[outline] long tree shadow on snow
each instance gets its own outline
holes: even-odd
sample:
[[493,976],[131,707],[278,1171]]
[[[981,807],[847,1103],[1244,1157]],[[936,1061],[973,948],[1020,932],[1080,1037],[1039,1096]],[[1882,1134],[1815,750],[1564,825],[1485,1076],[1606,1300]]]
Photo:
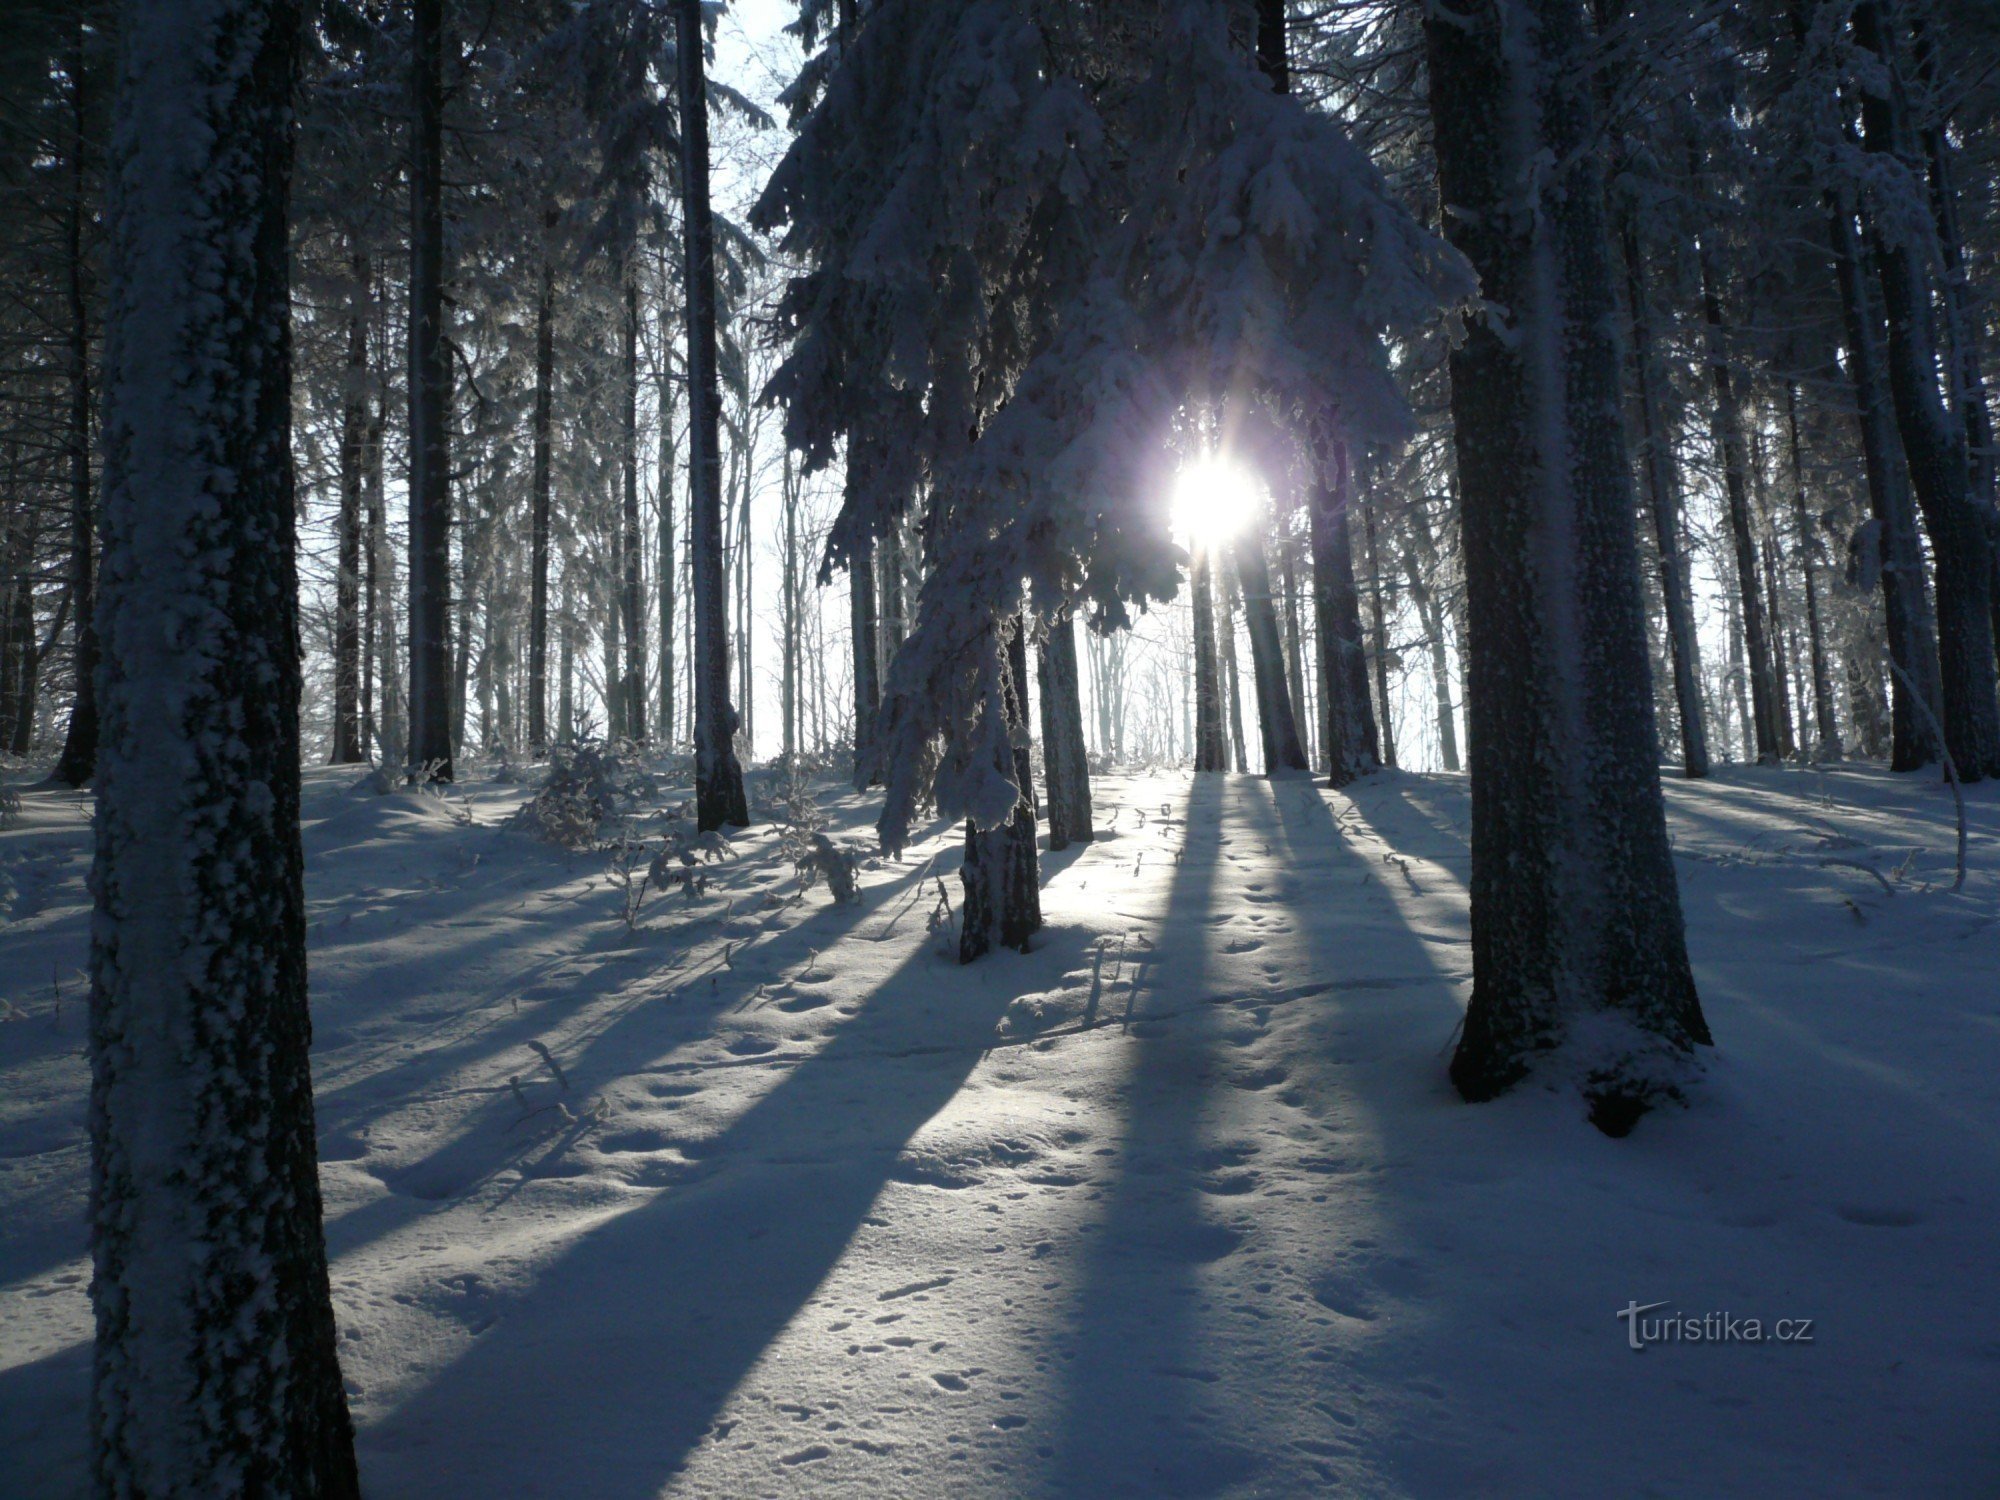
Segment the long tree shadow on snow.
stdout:
[[1133,1036],[1134,1058],[1124,1090],[1126,1125],[1119,1149],[1119,1174],[1107,1190],[1105,1212],[1085,1259],[1074,1313],[1061,1347],[1065,1386],[1055,1402],[1062,1426],[1048,1477],[1050,1493],[1064,1496],[1209,1494],[1252,1479],[1261,1461],[1252,1446],[1234,1440],[1228,1389],[1203,1361],[1202,1332],[1194,1321],[1202,1267],[1236,1251],[1249,1231],[1246,1212],[1216,1213],[1204,1202],[1241,1204],[1231,1197],[1209,1199],[1202,1187],[1231,1162],[1203,1148],[1204,1103],[1223,1080],[1222,1017],[1209,1000],[1208,942],[1218,869],[1224,783],[1221,777],[1196,777],[1186,805],[1186,836],[1159,927],[1162,936],[1137,979],[1126,1024]]
[[[721,1133],[683,1148],[698,1164],[686,1181],[591,1230],[537,1277],[533,1294],[510,1310],[432,1384],[362,1437],[364,1470],[384,1489],[412,1493],[443,1472],[457,1493],[572,1496],[583,1486],[595,1500],[652,1498],[707,1438],[732,1391],[794,1319],[841,1258],[914,1134],[951,1100],[995,1039],[995,1025],[1019,989],[1020,971],[994,963],[959,972],[926,944],[810,1057],[800,1062]],[[1082,935],[1051,934],[1049,962],[1081,960]]]

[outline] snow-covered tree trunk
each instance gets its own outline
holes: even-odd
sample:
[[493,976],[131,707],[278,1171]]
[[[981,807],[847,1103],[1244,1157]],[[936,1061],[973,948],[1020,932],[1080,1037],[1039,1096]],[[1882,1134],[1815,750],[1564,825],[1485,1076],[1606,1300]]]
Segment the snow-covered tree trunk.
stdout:
[[1073,616],[1065,614],[1051,624],[1038,652],[1038,685],[1046,780],[1049,848],[1053,851],[1094,839],[1088,762],[1081,704],[1080,677]]
[[709,184],[709,146],[701,0],[674,0],[681,148],[687,365],[690,411],[692,598],[694,633],[695,722],[694,727],[698,824],[703,832],[750,823],[742,774],[732,742],[739,722],[729,694],[727,593],[722,542],[721,396],[717,371],[715,238]]
[[1447,231],[1479,273],[1486,307],[1450,360],[1468,597],[1474,991],[1450,1071],[1466,1099],[1490,1099],[1545,1062],[1574,1076],[1601,1128],[1622,1135],[1650,1105],[1675,1092],[1693,1046],[1710,1040],[1692,981],[1658,781],[1653,698],[1637,569],[1613,292],[1580,0],[1435,0],[1424,21],[1438,166]]
[[334,661],[335,695],[331,764],[350,764],[367,759],[368,748],[362,736],[360,719],[362,530],[366,456],[370,414],[367,395],[369,264],[366,254],[357,248],[351,258],[346,360],[339,456],[339,504],[336,523],[336,587]]
[[83,21],[77,21],[77,50],[72,54],[70,98],[71,125],[67,166],[70,180],[64,230],[67,372],[69,392],[66,452],[70,497],[70,603],[74,623],[73,648],[74,695],[64,743],[51,780],[81,788],[96,772],[100,731],[96,684],[100,636],[94,599],[93,514],[91,474],[91,368],[83,238],[86,199],[84,166],[87,70],[81,64]]
[[[1994,614],[1995,530],[2000,528],[1990,498],[1977,493],[1963,416],[1950,411],[1940,390],[1932,289],[1926,267],[1907,227],[1876,223],[1873,256],[1887,319],[1889,387],[1910,473],[1933,546],[1943,731],[1955,770],[1964,781],[2000,774],[2000,678],[1996,677]],[[1878,64],[1859,89],[1867,150],[1893,160],[1910,154],[1897,48],[1880,0],[1860,0],[1852,14],[1857,42]]]
[[1330,447],[1317,454],[1319,471],[1308,494],[1314,603],[1321,683],[1323,760],[1332,788],[1343,787],[1381,765],[1371,704],[1360,618],[1359,594],[1354,579],[1349,511],[1350,483],[1344,450]]
[[445,324],[442,172],[443,0],[412,0],[411,275],[409,294],[409,677],[408,758],[411,771],[449,781],[453,775],[453,675],[448,624],[451,589],[448,421],[451,385]]
[[530,505],[531,561],[528,685],[528,739],[532,751],[543,752],[549,744],[547,718],[547,682],[552,454],[554,258],[545,247],[543,252],[535,324],[535,384],[532,417],[532,472]]
[[1250,641],[1259,726],[1266,774],[1310,768],[1300,742],[1286,668],[1260,520],[1237,538],[1233,548]]
[[91,1061],[93,1297],[97,1331],[91,1423],[95,1490],[103,1496],[356,1496],[358,1490],[323,1247],[310,1070],[297,714],[300,679],[292,467],[287,208],[299,10],[287,0],[189,0],[124,8],[109,220],[112,266],[106,373],[101,767],[93,887]]

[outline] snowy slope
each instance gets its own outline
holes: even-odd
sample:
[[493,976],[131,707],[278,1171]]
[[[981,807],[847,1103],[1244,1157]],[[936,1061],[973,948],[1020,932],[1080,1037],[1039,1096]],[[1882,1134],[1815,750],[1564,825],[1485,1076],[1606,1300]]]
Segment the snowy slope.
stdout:
[[[1608,1142],[1564,1098],[1532,1092],[1476,1109],[1456,1102],[1442,1068],[1468,983],[1464,781],[1384,774],[1341,796],[1301,782],[1163,775],[1098,780],[1100,841],[1045,861],[1047,930],[1034,953],[958,968],[927,924],[942,885],[957,904],[957,839],[934,827],[901,863],[866,867],[859,908],[803,900],[768,828],[741,837],[700,903],[658,899],[628,935],[601,856],[569,856],[499,826],[524,789],[478,781],[460,813],[426,796],[356,792],[354,771],[308,773],[307,832],[323,1173],[343,1347],[370,1496],[1133,1495],[1787,1495],[1991,1495],[2000,1490],[2000,1297],[1991,1262],[2000,1227],[2000,794],[1974,789],[1971,881],[1950,891],[1951,799],[1929,780],[1847,768],[1825,773],[1738,771],[1668,789],[1693,954],[1719,1052],[1695,1106]],[[81,989],[87,831],[79,798],[35,791],[0,848],[0,1050],[0,1494],[80,1493],[88,1331]],[[1666,1299],[1678,1313],[1816,1319],[1812,1343],[1628,1348],[1619,1308]],[[827,810],[856,844],[872,810],[828,790]]]

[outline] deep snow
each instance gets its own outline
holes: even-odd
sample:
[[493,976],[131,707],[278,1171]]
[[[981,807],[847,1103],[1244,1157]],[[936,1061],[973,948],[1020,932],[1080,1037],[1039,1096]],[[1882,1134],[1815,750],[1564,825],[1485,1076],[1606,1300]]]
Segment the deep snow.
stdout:
[[[1294,1495],[1990,1496],[2000,1491],[2000,963],[2000,794],[1972,789],[1972,878],[1951,892],[1951,797],[1932,780],[1851,768],[1820,772],[1735,770],[1667,788],[1692,953],[1718,1049],[1693,1107],[1650,1118],[1622,1143],[1590,1130],[1573,1099],[1531,1089],[1475,1109],[1449,1093],[1443,1062],[1468,987],[1464,781],[1387,773],[1339,795],[1303,782],[1165,773],[1098,779],[1098,843],[1045,858],[1047,930],[1034,951],[959,968],[927,923],[942,884],[957,906],[957,835],[934,826],[901,862],[867,866],[859,907],[797,892],[768,824],[740,837],[700,903],[657,897],[628,936],[601,855],[569,856],[500,825],[527,788],[478,776],[463,799],[358,791],[355,770],[308,772],[306,812],[321,1146],[335,1293],[370,1496]],[[33,791],[0,844],[0,1284],[0,1493],[40,1498],[81,1492],[88,1353],[83,949],[88,806],[79,796]],[[1671,1313],[1815,1319],[1811,1343],[1628,1347],[1619,1308],[1666,1299]],[[828,788],[827,811],[856,845],[873,810]]]

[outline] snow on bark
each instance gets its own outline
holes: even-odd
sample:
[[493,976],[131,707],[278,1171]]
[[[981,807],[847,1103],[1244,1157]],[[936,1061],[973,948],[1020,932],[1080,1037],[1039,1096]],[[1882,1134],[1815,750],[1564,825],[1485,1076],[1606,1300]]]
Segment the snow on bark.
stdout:
[[287,0],[190,0],[124,9],[109,221],[112,269],[106,370],[101,764],[92,933],[92,1229],[97,1345],[91,1422],[97,1492],[107,1495],[354,1495],[352,1435],[339,1378],[321,1228],[308,1045],[297,703],[300,688],[290,416],[286,195],[291,166],[291,101],[300,13]]

